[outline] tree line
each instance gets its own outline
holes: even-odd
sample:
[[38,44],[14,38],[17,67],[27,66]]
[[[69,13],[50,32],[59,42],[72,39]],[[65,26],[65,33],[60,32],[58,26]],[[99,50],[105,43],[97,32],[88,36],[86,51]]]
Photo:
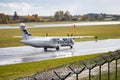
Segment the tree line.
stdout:
[[11,15],[5,15],[4,13],[0,13],[0,23],[4,24],[11,23],[25,22],[44,22],[49,21],[47,22],[56,21],[71,21],[72,20],[72,16],[69,11],[66,11],[64,14],[64,11],[56,11],[54,15],[55,16],[38,16],[38,14],[29,15],[25,16],[21,16],[17,15],[17,13],[15,10],[14,15],[9,16]]
[[54,15],[52,16],[38,16],[38,14],[29,15],[25,16],[19,16],[15,10],[14,15],[5,15],[4,13],[0,13],[0,24],[16,23],[25,22],[46,22],[61,21],[96,21],[111,20],[120,20],[120,15],[115,15],[101,14],[103,13],[97,14],[93,13],[82,15],[74,15],[73,17],[69,11],[65,11],[65,12],[61,10],[62,11],[56,11]]
[[14,23],[27,22],[41,22],[42,20],[42,16],[39,16],[36,14],[24,16],[21,16],[17,15],[17,12],[15,10],[14,15],[5,15],[4,13],[0,13],[0,24],[5,24]]

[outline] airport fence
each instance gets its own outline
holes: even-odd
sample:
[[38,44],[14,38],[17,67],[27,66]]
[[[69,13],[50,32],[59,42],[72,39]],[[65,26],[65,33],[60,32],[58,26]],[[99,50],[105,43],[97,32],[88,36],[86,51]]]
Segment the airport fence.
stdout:
[[[89,77],[86,79],[91,80],[92,80],[92,70],[96,69],[94,68],[98,68],[97,70],[98,76],[96,80],[102,80],[102,71],[103,73],[102,69],[106,67],[103,67],[105,64],[107,68],[107,79],[110,80],[110,75],[111,75],[110,73],[114,71],[115,73],[114,72],[115,77],[114,75],[114,80],[119,80],[118,77],[118,63],[119,65],[118,61],[120,58],[120,50],[116,50],[118,51],[110,52],[107,54],[105,54],[101,56],[94,58],[81,61],[79,61],[72,63],[68,65],[63,65],[53,69],[46,71],[42,72],[38,72],[33,75],[25,77],[14,79],[17,80],[81,80],[81,78],[83,75],[80,75],[84,72],[87,71],[88,75],[87,77]],[[114,67],[110,66],[113,65],[114,65]],[[87,74],[83,74],[85,75]],[[75,79],[72,79],[73,78]]]

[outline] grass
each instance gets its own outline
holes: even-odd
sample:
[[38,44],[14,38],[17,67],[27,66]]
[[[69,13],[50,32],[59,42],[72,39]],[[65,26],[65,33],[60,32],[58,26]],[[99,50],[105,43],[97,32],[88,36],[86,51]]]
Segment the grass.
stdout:
[[[120,25],[103,25],[105,26],[101,25],[103,26],[83,26],[85,27],[79,26],[78,28],[78,25],[75,29],[71,29],[67,27],[62,27],[46,28],[31,28],[29,29],[30,33],[34,36],[45,36],[46,32],[47,34],[48,32],[49,36],[60,36],[64,35],[65,36],[67,34],[72,34],[78,36],[98,36],[98,39],[109,39],[116,38],[120,38]],[[19,46],[24,45],[18,41],[20,41],[20,38],[13,38],[13,36],[21,36],[21,30],[19,29],[0,29],[0,47],[8,47],[15,46]],[[84,39],[76,39],[76,41],[81,41],[92,40],[96,40],[93,38],[86,38]]]
[[37,72],[43,71],[54,68],[59,66],[64,65],[78,61],[79,61],[92,58],[105,54],[106,53],[101,53],[103,54],[93,54],[81,56],[71,57],[67,58],[55,59],[40,61],[32,62],[17,64],[2,66],[0,66],[0,80],[8,80],[16,78],[25,76],[30,75]]
[[[44,71],[49,69],[54,68],[61,65],[68,64],[73,62],[82,60],[95,57],[100,55],[102,54],[94,54],[92,55],[88,55],[84,56],[74,57],[66,58],[56,59],[41,61],[33,62],[18,64],[4,66],[0,66],[0,80],[7,80],[16,78],[28,75],[30,75],[39,71]],[[103,26],[92,26],[76,27],[76,29],[70,29],[67,27],[50,28],[30,28],[29,31],[33,34],[31,35],[38,36],[45,36],[46,32],[47,34],[48,32],[49,36],[56,36],[61,35],[72,34],[82,36],[98,36],[98,39],[105,39],[120,38],[120,25],[107,25]],[[18,38],[13,38],[13,36],[21,36],[21,32],[20,29],[0,29],[0,47],[4,47],[19,46],[24,45],[19,42],[21,40]],[[76,41],[95,40],[92,38],[87,38],[85,39],[76,39]]]

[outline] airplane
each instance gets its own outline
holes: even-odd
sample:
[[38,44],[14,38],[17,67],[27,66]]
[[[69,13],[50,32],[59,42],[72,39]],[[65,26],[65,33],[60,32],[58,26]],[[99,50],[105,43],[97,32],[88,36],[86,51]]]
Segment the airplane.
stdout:
[[78,38],[95,37],[93,36],[38,36],[40,37],[36,36],[32,36],[28,30],[27,29],[25,24],[24,23],[20,23],[20,25],[22,33],[22,40],[19,42],[21,42],[28,45],[35,47],[42,48],[44,48],[44,51],[47,51],[48,48],[56,48],[57,51],[59,51],[60,47],[69,46],[70,48],[71,49],[72,49],[75,42],[73,39]]

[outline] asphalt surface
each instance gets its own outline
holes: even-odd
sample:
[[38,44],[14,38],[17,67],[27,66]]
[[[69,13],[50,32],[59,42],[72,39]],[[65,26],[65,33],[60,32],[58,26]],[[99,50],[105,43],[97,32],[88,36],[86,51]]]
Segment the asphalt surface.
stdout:
[[36,48],[29,46],[24,46],[14,47],[0,48],[0,65],[16,64],[17,63],[30,62],[34,61],[45,60],[59,58],[67,57],[76,56],[91,54],[98,53],[113,51],[120,49],[120,39],[109,39],[107,40],[92,41],[80,42],[76,42],[73,49],[69,49],[69,47],[62,47],[61,46],[60,51],[56,51],[55,49],[48,49],[48,51],[46,52],[41,48]]
[[[101,25],[113,25],[120,24],[120,21],[104,21],[102,22],[77,22],[73,23],[61,24],[40,24],[42,23],[35,25],[37,24],[30,25],[26,25],[27,27],[32,28],[36,28],[49,27],[64,27],[62,26],[67,27],[74,25],[77,26],[88,26]],[[2,26],[1,24],[0,29],[9,29],[20,28],[18,23],[18,26]]]

